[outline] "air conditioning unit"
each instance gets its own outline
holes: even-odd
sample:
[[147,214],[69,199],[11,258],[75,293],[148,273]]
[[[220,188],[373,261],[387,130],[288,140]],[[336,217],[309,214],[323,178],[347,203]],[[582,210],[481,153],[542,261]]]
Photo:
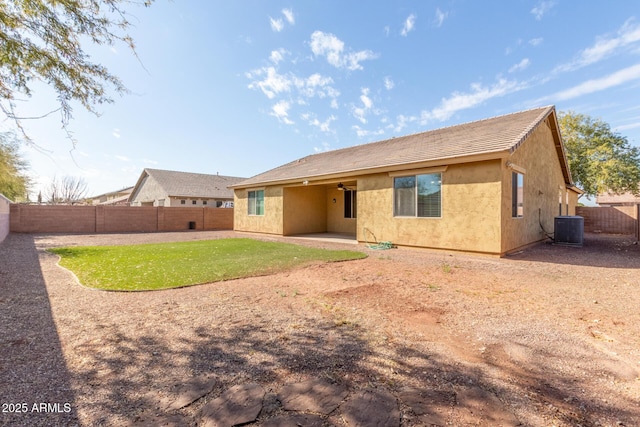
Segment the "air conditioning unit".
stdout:
[[583,246],[584,224],[584,218],[580,216],[558,216],[554,218],[554,244],[574,246]]

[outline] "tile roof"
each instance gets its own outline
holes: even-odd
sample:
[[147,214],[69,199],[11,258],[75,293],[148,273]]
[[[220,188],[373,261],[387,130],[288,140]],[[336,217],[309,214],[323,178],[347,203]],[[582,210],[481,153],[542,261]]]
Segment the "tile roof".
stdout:
[[[484,154],[511,152],[541,123],[551,114],[555,112],[555,106],[548,106],[463,124],[351,147],[311,155],[278,167],[243,181],[232,187],[239,188],[270,183],[326,177],[338,174],[366,173],[376,169],[430,161],[444,160]],[[558,155],[564,157],[564,152],[558,138],[556,145]],[[570,177],[566,168],[565,176],[570,183]],[[561,163],[567,164],[564,158]]]
[[245,179],[241,177],[235,177],[219,175],[214,175],[174,171],[145,168],[143,174],[145,173],[153,177],[164,190],[168,196],[183,197],[222,198],[233,199],[233,190],[226,187],[237,183]]
[[602,194],[598,194],[596,198],[596,203],[599,205],[607,205],[611,204],[616,205],[629,205],[640,204],[640,197],[636,196],[629,192],[628,193],[618,194],[608,193]]

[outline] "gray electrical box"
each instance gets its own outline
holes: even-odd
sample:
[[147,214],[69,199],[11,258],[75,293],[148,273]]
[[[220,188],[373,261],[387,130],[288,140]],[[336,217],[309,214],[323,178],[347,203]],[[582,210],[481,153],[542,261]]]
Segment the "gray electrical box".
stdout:
[[554,218],[554,243],[560,245],[581,246],[583,245],[584,225],[584,218],[580,216],[558,216]]

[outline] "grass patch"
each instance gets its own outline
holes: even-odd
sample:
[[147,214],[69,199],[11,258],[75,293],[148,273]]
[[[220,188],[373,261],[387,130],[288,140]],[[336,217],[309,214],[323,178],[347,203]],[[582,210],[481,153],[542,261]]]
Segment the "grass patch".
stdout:
[[50,251],[61,256],[60,265],[72,271],[85,286],[104,290],[135,291],[165,289],[246,277],[270,274],[290,269],[306,263],[319,261],[328,262],[341,261],[365,258],[364,252],[341,250],[327,250],[276,242],[267,242],[244,238],[227,239],[121,246],[102,246],[57,248]]

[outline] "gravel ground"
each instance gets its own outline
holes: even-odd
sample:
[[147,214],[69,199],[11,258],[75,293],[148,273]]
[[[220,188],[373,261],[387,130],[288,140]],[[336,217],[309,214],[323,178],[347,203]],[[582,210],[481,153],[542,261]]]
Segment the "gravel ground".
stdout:
[[[187,407],[171,412],[180,422],[163,419],[166,425],[199,425],[199,409],[233,385],[256,382],[268,390],[257,426],[283,412],[274,395],[283,385],[318,377],[357,390],[380,386],[400,397],[409,388],[462,395],[470,386],[487,392],[524,426],[640,426],[640,249],[632,237],[588,234],[583,248],[540,244],[505,259],[412,249],[368,250],[361,246],[297,240],[291,242],[316,246],[357,248],[369,252],[368,259],[338,263],[314,264],[279,274],[163,291],[131,293],[103,292],[83,288],[45,249],[53,246],[117,244],[234,237],[233,231],[120,235],[10,235],[0,246],[0,422],[4,425],[109,425],[162,424],[155,416],[165,411],[185,384],[196,379],[216,382],[213,391]],[[453,401],[443,416],[449,425],[486,425],[492,411],[462,415]],[[399,399],[402,426],[426,425],[425,417]],[[336,413],[324,421],[341,427],[345,421]]]

